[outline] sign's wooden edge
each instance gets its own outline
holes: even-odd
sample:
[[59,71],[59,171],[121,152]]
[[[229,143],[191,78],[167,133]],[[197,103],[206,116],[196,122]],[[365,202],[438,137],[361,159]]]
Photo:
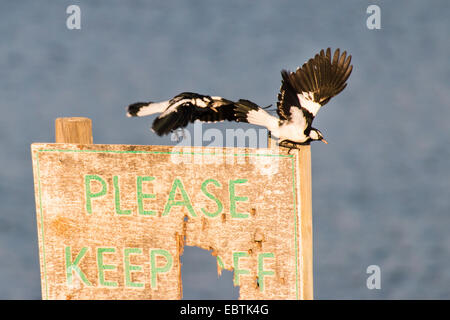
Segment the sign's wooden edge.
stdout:
[[[166,152],[175,153],[179,152],[184,153],[189,153],[185,150],[201,151],[205,154],[219,154],[247,156],[258,155],[267,155],[294,158],[296,153],[297,152],[290,153],[284,148],[246,148],[224,147],[211,147],[189,146],[176,146],[154,145],[139,145],[117,144],[78,144],[56,143],[32,143],[31,146],[32,151],[70,151],[105,152],[129,153],[150,152]],[[124,147],[128,148],[128,150],[119,150]]]

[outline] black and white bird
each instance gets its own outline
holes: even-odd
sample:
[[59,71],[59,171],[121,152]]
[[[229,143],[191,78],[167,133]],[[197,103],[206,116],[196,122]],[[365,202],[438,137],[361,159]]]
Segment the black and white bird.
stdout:
[[322,133],[317,129],[312,127],[312,123],[318,111],[333,97],[338,94],[347,86],[346,82],[352,71],[351,58],[345,51],[341,54],[337,48],[332,56],[330,47],[326,51],[322,50],[292,73],[286,70],[281,70],[282,80],[276,110],[278,117],[271,115],[263,108],[248,100],[231,101],[217,96],[211,96],[188,92],[181,93],[169,100],[160,102],[137,102],[128,106],[127,117],[138,117],[161,113],[153,122],[152,129],[160,136],[185,127],[190,123],[197,120],[205,122],[232,121],[240,121],[265,127],[270,131],[271,135],[278,138],[280,146],[294,148],[298,145],[308,144],[312,141],[320,141],[327,143]]

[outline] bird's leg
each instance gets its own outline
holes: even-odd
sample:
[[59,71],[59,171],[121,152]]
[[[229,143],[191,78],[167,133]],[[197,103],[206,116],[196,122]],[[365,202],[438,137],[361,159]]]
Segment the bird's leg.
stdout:
[[302,143],[298,143],[288,140],[284,140],[280,142],[279,143],[278,145],[285,148],[288,148],[288,155],[294,149],[299,149],[299,146],[304,145],[309,145],[309,141],[307,142]]
[[286,148],[292,149],[296,149],[298,148],[297,146],[298,144],[294,142],[288,140],[284,140],[280,142],[279,141],[279,146]]
[[184,128],[179,128],[175,130],[175,137],[177,142],[180,143],[185,137],[185,135]]
[[297,149],[297,148],[296,144],[288,140],[284,140],[280,142],[279,141],[279,146],[290,149],[288,150],[288,154],[290,154],[290,153],[293,149]]

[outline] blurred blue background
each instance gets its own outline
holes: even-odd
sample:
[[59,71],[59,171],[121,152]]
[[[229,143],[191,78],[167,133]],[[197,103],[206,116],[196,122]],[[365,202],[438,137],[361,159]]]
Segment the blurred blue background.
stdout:
[[[148,130],[153,118],[129,119],[125,117],[125,105],[140,100],[163,100],[183,91],[191,91],[234,99],[247,98],[261,105],[276,104],[282,67],[294,70],[322,48],[339,47],[352,53],[354,68],[347,88],[321,111],[315,122],[330,143],[312,145],[314,240],[314,286],[316,299],[450,299],[450,40],[450,1],[300,1],[296,0],[170,1],[75,1],[0,1],[0,136],[2,151],[0,155],[0,299],[40,299],[40,279],[30,143],[54,141],[54,120],[58,117],[83,116],[93,119],[94,143],[131,144],[174,144],[169,137],[159,138]],[[187,247],[183,262],[184,298],[234,298],[231,272],[217,281],[215,261],[208,252]],[[81,30],[67,30],[66,7],[75,3],[81,7]],[[366,268],[373,263],[381,267],[381,290],[368,290]],[[381,7],[381,30],[368,30],[366,9],[372,3]],[[200,267],[212,274],[198,280],[195,271]],[[228,128],[231,124],[218,124],[211,127]]]

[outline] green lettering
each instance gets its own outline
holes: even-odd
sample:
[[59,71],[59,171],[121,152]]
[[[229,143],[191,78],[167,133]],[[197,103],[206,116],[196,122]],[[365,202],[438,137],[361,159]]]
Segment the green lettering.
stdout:
[[247,182],[249,180],[245,179],[238,179],[236,180],[230,180],[229,184],[230,204],[230,213],[232,218],[248,218],[250,214],[246,213],[238,213],[236,210],[236,202],[243,202],[248,201],[248,197],[244,197],[238,196],[235,195],[235,184],[242,184]]
[[141,215],[156,215],[156,212],[152,210],[148,211],[144,210],[143,199],[154,199],[156,195],[152,194],[146,194],[142,192],[142,183],[143,181],[148,182],[152,181],[156,178],[155,177],[145,176],[138,176],[137,179],[137,195],[138,209],[138,213]]
[[217,264],[220,269],[224,269],[225,267],[222,259],[218,256],[216,257],[217,261]]
[[113,176],[113,182],[115,193],[115,205],[116,213],[120,215],[129,215],[131,214],[131,210],[122,210],[120,207],[120,191],[119,187],[118,176]]
[[124,251],[124,262],[125,282],[125,286],[128,287],[138,287],[136,288],[144,287],[144,284],[139,282],[133,282],[131,279],[131,272],[136,271],[140,271],[142,270],[142,266],[136,265],[132,265],[130,262],[130,254],[142,254],[142,250],[138,248],[125,248]]
[[221,213],[223,209],[223,206],[219,199],[207,191],[207,186],[209,183],[213,183],[215,187],[221,187],[221,185],[217,180],[213,179],[207,179],[202,183],[201,188],[202,192],[210,199],[216,202],[217,208],[218,209],[214,212],[209,212],[202,208],[201,209],[204,214],[210,217],[215,217]]
[[[197,216],[192,205],[190,200],[188,196],[180,179],[176,178],[173,183],[170,193],[163,212],[162,216],[168,215],[168,214],[173,206],[185,206],[193,217]],[[183,200],[175,201],[176,189],[179,189],[181,193]]]
[[106,253],[115,253],[115,248],[97,248],[97,259],[98,271],[99,281],[100,285],[108,287],[117,287],[117,282],[111,281],[105,281],[105,277],[104,272],[106,270],[115,270],[117,266],[113,265],[108,265],[104,264],[103,259],[103,254]]
[[[107,185],[106,183],[100,176],[96,175],[85,175],[85,184],[86,206],[86,211],[90,214],[92,214],[92,206],[91,199],[94,198],[98,197],[103,196],[107,193]],[[93,180],[98,181],[102,184],[102,188],[99,192],[95,193],[94,194],[91,190],[91,181]]]
[[264,270],[264,258],[274,258],[274,254],[272,253],[262,253],[258,255],[258,285],[261,291],[265,290],[264,289],[264,278],[265,276],[274,275],[274,271],[268,271]]
[[73,271],[75,271],[84,283],[88,286],[92,286],[92,285],[80,268],[78,265],[84,256],[88,249],[87,247],[83,247],[73,262],[71,262],[71,247],[66,245],[65,250],[65,259],[67,284],[72,286],[73,280]]
[[233,281],[235,286],[241,285],[239,279],[240,275],[250,274],[250,271],[246,269],[240,269],[239,266],[239,259],[244,257],[248,257],[250,255],[246,252],[233,252],[233,257],[234,275],[234,279]]
[[[172,267],[173,261],[172,257],[168,251],[161,249],[153,249],[150,251],[151,269],[151,287],[155,289],[157,288],[157,274],[160,273],[164,273],[169,271]],[[166,259],[166,264],[162,267],[157,267],[157,263],[156,258],[157,255],[162,256]]]

